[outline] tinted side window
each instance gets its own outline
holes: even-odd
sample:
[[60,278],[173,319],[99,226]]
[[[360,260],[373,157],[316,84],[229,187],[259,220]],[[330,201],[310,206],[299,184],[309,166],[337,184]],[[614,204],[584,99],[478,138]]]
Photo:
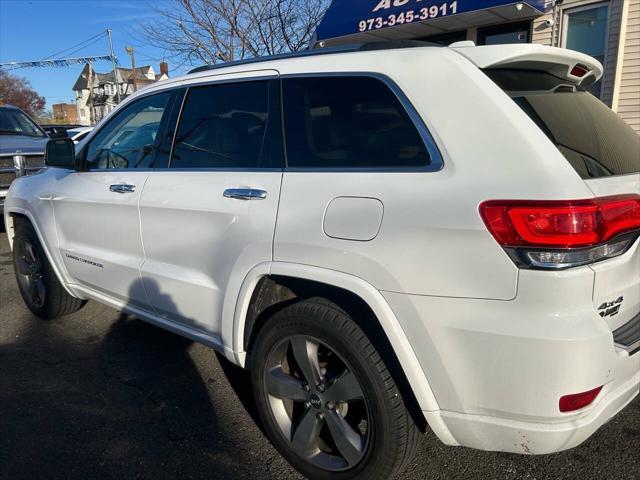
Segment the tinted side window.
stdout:
[[267,128],[269,116],[269,81],[254,81],[250,82],[213,85],[193,88],[189,91],[179,124],[170,165],[171,168],[256,168],[265,165],[266,149]]
[[86,162],[88,169],[130,168],[153,168],[156,142],[162,119],[169,102],[171,92],[164,92],[159,94],[146,97],[136,101],[125,107],[112,118],[93,138],[87,148]]
[[416,127],[395,94],[379,78],[348,76],[344,77],[320,77],[287,79],[283,81],[283,99],[288,167],[382,168],[417,167],[429,165],[431,161],[424,143]]

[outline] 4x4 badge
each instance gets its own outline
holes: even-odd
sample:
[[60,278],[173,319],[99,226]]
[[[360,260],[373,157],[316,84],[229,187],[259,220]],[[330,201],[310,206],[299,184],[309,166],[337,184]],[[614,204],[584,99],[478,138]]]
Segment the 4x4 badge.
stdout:
[[623,297],[621,295],[619,298],[613,301],[609,302],[605,302],[598,307],[600,317],[610,317],[615,315],[619,312],[621,305],[623,301]]

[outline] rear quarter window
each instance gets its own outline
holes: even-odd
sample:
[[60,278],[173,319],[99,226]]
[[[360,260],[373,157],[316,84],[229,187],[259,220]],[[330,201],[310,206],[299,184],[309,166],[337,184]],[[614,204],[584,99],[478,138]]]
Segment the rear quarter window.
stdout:
[[586,91],[576,87],[570,83],[545,72],[509,69],[485,70],[487,75],[510,95],[513,99],[550,139],[583,179],[636,173],[640,171],[640,136],[615,113],[598,99]]
[[298,168],[386,168],[423,167],[431,164],[431,159],[421,135],[399,99],[384,82],[376,78],[364,76],[321,76],[306,78],[289,78],[283,80],[283,106],[288,166]]

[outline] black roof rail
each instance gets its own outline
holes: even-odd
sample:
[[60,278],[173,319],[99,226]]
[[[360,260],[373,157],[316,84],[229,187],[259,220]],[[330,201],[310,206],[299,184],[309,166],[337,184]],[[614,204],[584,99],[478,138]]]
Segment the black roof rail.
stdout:
[[362,51],[373,51],[391,49],[398,49],[424,47],[444,47],[440,44],[425,41],[411,40],[398,40],[396,41],[386,41],[366,43],[350,44],[321,48],[314,48],[296,52],[272,55],[210,65],[205,65],[192,69],[187,73],[190,74],[219,69],[234,66],[245,65],[262,62],[295,58]]

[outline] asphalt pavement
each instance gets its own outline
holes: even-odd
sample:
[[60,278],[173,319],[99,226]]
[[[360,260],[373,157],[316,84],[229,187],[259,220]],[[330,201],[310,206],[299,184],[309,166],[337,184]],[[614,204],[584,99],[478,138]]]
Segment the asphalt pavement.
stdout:
[[[207,348],[93,302],[74,315],[51,321],[37,320],[23,304],[16,287],[6,233],[0,233],[0,480],[77,479],[296,479],[301,478],[278,454],[260,430],[252,401],[249,376]],[[485,452],[444,446],[430,431],[423,436],[416,459],[399,478],[408,479],[628,479],[640,477],[640,402],[638,398],[580,447],[555,455],[531,456]]]

